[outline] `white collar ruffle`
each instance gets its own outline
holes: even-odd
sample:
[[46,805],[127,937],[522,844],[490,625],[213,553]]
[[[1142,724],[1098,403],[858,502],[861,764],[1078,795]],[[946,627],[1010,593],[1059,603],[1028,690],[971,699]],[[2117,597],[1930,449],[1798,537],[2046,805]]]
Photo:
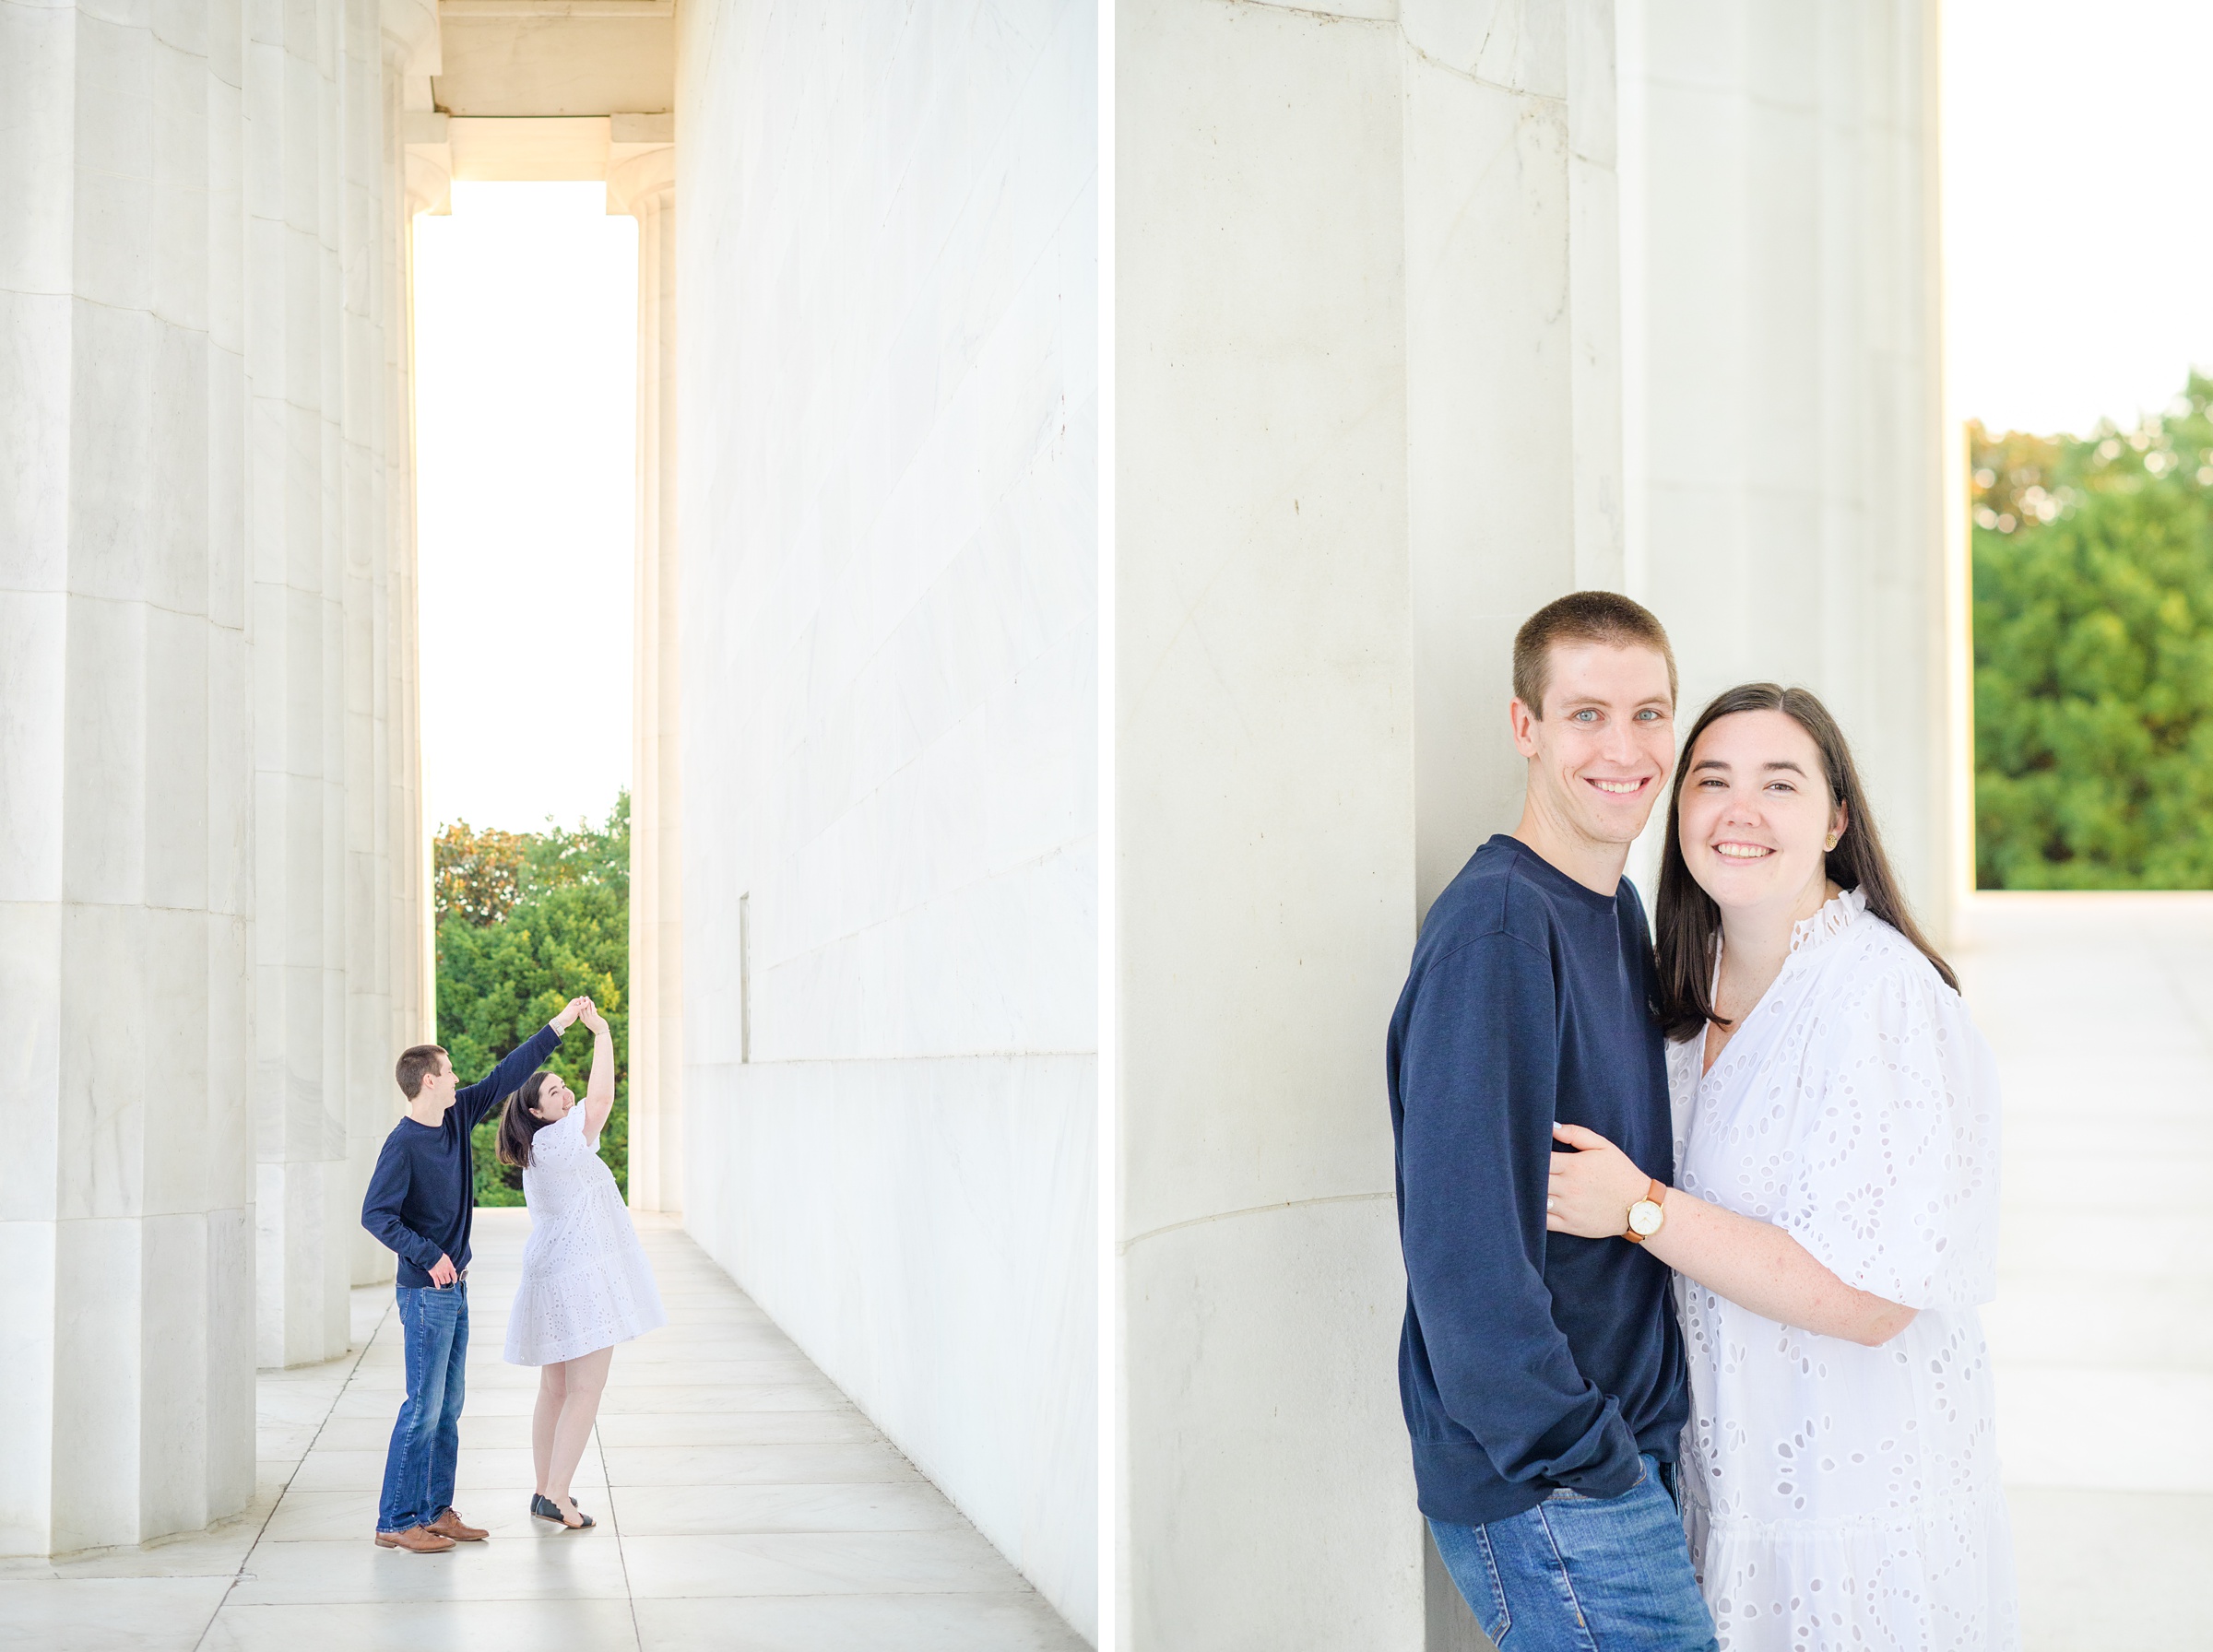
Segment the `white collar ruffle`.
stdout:
[[1866,909],[1866,897],[1858,888],[1846,890],[1828,901],[1815,914],[1793,926],[1789,950],[1793,955],[1817,947],[1849,928]]

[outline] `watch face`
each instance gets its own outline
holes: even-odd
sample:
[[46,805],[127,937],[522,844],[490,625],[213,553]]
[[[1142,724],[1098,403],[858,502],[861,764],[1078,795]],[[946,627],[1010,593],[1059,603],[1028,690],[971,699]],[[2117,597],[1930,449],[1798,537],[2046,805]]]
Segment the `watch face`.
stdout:
[[1658,1231],[1662,1224],[1663,1208],[1652,1200],[1639,1200],[1628,1209],[1628,1224],[1632,1231],[1648,1237]]

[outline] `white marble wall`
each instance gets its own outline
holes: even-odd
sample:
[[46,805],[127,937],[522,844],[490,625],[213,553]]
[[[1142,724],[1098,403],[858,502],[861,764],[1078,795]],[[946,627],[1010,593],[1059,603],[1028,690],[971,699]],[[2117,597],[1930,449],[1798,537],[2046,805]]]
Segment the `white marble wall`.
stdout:
[[1676,643],[1688,713],[1726,685],[1765,678],[1803,684],[1823,695],[1854,740],[1885,833],[1917,904],[1937,926],[1967,871],[1955,849],[1953,765],[1965,763],[1947,655],[1965,645],[1966,618],[1946,572],[1935,234],[1935,7],[1931,0],[1828,0],[1794,6],[1731,0],[1692,7],[1622,0],[1629,534],[1627,588],[1659,612]]
[[373,0],[337,0],[280,13],[219,0],[136,13],[97,7],[0,8],[0,433],[19,460],[0,516],[0,642],[7,739],[0,744],[0,1014],[17,1066],[0,1101],[15,1155],[0,1183],[0,1378],[15,1399],[0,1446],[0,1552],[40,1553],[148,1540],[237,1512],[253,1493],[253,1367],[342,1351],[358,1192],[343,1174],[351,1132],[389,1122],[392,1034],[420,1021],[420,900],[394,890],[415,796],[412,722],[400,704],[413,643],[409,559],[394,546],[394,438],[396,159],[382,21]]
[[1095,1623],[1095,1251],[1096,16],[1083,0],[766,8],[702,0],[679,9],[680,462],[685,1215],[687,1227],[1080,1630]]
[[1422,909],[1485,833],[1513,823],[1522,779],[1504,734],[1511,632],[1531,609],[1567,589],[1620,579],[1621,504],[1611,11],[1594,0],[1284,7],[1200,0],[1124,0],[1118,14],[1118,775],[1125,1639],[1131,1647],[1421,1646],[1425,1636],[1423,1541],[1399,1405],[1394,1352],[1403,1302],[1381,1045]]

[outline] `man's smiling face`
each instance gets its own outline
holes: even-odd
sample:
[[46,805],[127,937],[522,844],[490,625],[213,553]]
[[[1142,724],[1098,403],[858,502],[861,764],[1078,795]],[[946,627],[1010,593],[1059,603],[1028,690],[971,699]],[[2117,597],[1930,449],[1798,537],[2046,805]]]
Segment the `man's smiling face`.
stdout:
[[1674,706],[1666,660],[1651,648],[1580,642],[1556,644],[1550,652],[1541,713],[1516,701],[1511,714],[1517,747],[1530,761],[1531,800],[1556,825],[1592,844],[1627,844],[1641,832],[1672,770],[1675,758]]

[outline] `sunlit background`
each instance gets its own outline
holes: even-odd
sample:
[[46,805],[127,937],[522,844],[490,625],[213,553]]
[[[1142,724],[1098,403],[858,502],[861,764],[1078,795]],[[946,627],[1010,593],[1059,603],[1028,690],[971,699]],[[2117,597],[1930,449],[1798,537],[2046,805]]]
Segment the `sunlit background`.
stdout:
[[1945,245],[1951,403],[1959,417],[1979,419],[1989,430],[2088,434],[2101,417],[2124,429],[2172,402],[2191,364],[2213,365],[2213,189],[2198,152],[2207,133],[2206,72],[2213,58],[2213,6],[2200,0],[1948,0],[1943,5]]
[[607,214],[600,183],[454,183],[451,216],[417,219],[416,334],[422,735],[426,816],[433,827],[456,821],[518,832],[604,819],[629,779],[634,478],[636,220]]
[[2213,360],[2213,178],[2196,159],[2205,124],[2204,65],[2213,60],[2213,8],[2197,0],[2120,0],[2092,8],[2050,0],[1948,0],[1943,8],[1944,237],[1950,411],[1967,426],[1960,450],[1971,547],[1975,881],[1982,890],[2213,890],[2213,383],[2193,373]]

